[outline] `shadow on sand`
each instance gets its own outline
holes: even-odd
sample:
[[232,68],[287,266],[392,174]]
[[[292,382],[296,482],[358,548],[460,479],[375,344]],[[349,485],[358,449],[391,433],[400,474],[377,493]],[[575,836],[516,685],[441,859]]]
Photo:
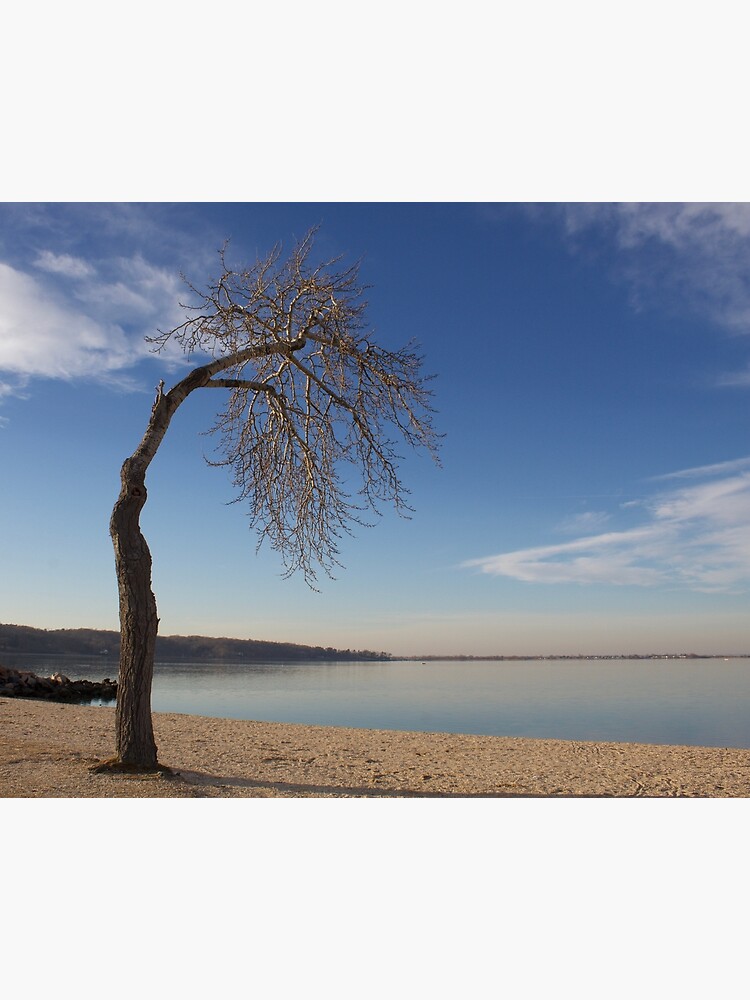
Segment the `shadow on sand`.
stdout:
[[499,792],[495,793],[461,793],[384,788],[380,789],[369,786],[323,785],[264,780],[217,775],[180,769],[173,772],[171,779],[180,780],[191,786],[235,787],[274,790],[290,795],[311,796],[367,797],[386,798],[531,798],[536,797],[528,793]]

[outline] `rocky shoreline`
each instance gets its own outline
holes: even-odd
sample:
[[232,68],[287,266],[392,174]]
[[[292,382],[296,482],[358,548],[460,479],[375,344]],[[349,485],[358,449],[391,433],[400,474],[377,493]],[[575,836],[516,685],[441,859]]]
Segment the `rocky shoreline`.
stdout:
[[87,680],[72,680],[59,672],[47,677],[41,677],[29,671],[21,671],[0,665],[0,696],[15,698],[29,698],[78,703],[88,703],[94,700],[115,701],[118,683],[107,678],[99,682]]

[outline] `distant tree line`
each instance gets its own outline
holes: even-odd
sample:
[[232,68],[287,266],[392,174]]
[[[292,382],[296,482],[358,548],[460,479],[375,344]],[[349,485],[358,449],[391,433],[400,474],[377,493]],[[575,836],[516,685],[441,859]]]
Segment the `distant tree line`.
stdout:
[[[243,660],[254,662],[329,660],[343,661],[364,660],[390,660],[390,653],[367,650],[340,650],[332,647],[312,646],[291,643],[196,636],[158,636],[156,643],[156,656],[160,661],[179,660]],[[66,629],[48,630],[9,624],[0,624],[0,657],[3,652],[56,655],[105,656],[115,658],[119,656],[120,634],[114,631],[87,629]]]

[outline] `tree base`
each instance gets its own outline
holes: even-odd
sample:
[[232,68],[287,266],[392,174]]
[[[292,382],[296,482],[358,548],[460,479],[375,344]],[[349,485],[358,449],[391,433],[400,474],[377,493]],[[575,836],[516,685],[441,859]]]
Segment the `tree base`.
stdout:
[[104,761],[89,768],[91,773],[104,774],[158,775],[164,777],[173,777],[178,774],[170,768],[157,762],[153,765],[140,765],[122,761],[115,757]]

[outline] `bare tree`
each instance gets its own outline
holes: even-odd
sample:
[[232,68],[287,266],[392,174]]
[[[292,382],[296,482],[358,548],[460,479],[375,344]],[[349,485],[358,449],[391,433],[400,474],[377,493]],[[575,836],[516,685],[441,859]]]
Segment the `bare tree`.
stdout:
[[[386,501],[404,514],[409,510],[397,467],[396,441],[425,448],[437,459],[438,438],[432,426],[429,380],[421,375],[422,359],[411,345],[392,352],[373,342],[365,322],[366,307],[357,265],[341,269],[340,258],[315,266],[311,261],[313,229],[282,262],[280,247],[248,269],[234,271],[221,251],[221,276],[204,291],[189,285],[197,300],[182,324],[151,339],[158,352],[174,341],[190,356],[209,358],[166,392],[161,382],[141,444],[122,466],[120,492],[110,520],[119,591],[121,643],[116,721],[116,757],[102,767],[150,770],[158,768],[150,701],[158,617],[151,581],[151,555],[138,521],[147,498],[145,476],[178,407],[197,389],[220,390],[226,398],[212,431],[218,438],[219,464],[231,467],[238,500],[248,503],[251,523],[281,556],[288,575],[299,569],[312,586],[319,567],[329,574],[338,563],[338,540]],[[354,466],[358,473],[358,490],[352,495],[344,478]]]

